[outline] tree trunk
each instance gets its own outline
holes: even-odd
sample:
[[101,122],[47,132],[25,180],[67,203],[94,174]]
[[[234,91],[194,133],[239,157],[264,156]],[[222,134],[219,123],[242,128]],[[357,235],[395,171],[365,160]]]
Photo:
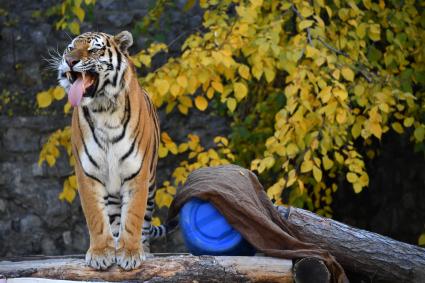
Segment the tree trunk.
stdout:
[[[92,281],[97,280],[116,281],[131,280],[155,282],[272,282],[286,283],[294,281],[292,261],[281,259],[257,256],[253,257],[227,256],[220,257],[216,256],[171,255],[166,256],[156,256],[148,258],[139,269],[131,271],[124,271],[114,265],[106,271],[98,271],[86,266],[81,256],[45,257],[21,258],[14,258],[15,261],[0,261],[0,278],[11,278],[32,277],[71,280],[85,280]],[[298,262],[295,269],[297,273],[296,277],[305,278],[305,273],[312,273],[317,274],[317,278],[323,277],[321,282],[329,282],[330,275],[323,263],[313,258],[314,263]]]
[[283,216],[297,228],[297,232],[301,240],[313,243],[328,251],[335,256],[338,262],[348,271],[365,274],[374,282],[378,281],[399,282],[425,282],[425,249],[420,247],[396,241],[390,238],[374,233],[354,228],[336,221],[326,218],[321,217],[315,214],[305,210],[296,208],[286,208],[282,206],[277,208]]

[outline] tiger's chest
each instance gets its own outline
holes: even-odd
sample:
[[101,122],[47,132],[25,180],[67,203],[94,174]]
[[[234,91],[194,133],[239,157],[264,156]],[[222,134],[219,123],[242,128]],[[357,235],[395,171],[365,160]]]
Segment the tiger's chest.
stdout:
[[[91,174],[100,180],[105,185],[107,192],[116,196],[128,178],[139,171],[142,163],[142,156],[132,129],[128,123],[123,123],[124,118],[117,113],[117,115],[104,116],[102,115],[90,116],[92,125],[91,131],[85,136],[85,143],[86,149],[80,155],[81,162],[85,172]],[[88,124],[90,129],[90,122]]]

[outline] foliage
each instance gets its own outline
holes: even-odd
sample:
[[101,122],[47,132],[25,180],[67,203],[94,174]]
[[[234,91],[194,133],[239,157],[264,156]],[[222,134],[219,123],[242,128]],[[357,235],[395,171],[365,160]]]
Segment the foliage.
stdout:
[[[170,154],[188,154],[174,171],[171,180],[163,183],[157,194],[156,203],[160,207],[169,205],[178,185],[184,183],[189,172],[200,167],[233,162],[257,171],[266,187],[268,196],[278,204],[287,203],[312,210],[327,216],[331,215],[332,194],[341,186],[351,186],[357,194],[368,186],[369,178],[363,159],[375,157],[377,145],[384,135],[390,131],[409,135],[418,150],[423,150],[424,130],[425,59],[424,4],[419,1],[338,1],[222,0],[200,0],[200,6],[204,11],[203,28],[186,39],[182,46],[181,55],[171,58],[160,68],[150,71],[140,81],[150,94],[157,107],[165,107],[166,112],[178,111],[186,116],[193,108],[203,111],[209,109],[228,116],[232,120],[230,137],[216,137],[216,148],[205,149],[200,146],[198,137],[190,135],[187,142],[177,145],[166,133],[162,134],[159,156],[163,158]],[[153,55],[168,50],[164,44],[154,44],[133,57],[137,68],[150,68]]]
[[59,10],[61,16],[60,20],[55,23],[55,28],[58,30],[68,29],[72,34],[76,35],[80,34],[80,25],[84,20],[86,16],[86,10],[82,7],[86,6],[86,8],[91,7],[95,5],[96,0],[84,0],[84,6],[83,4],[83,0],[63,0],[60,6],[60,12]]
[[421,234],[418,240],[418,245],[423,246],[425,246],[425,232]]

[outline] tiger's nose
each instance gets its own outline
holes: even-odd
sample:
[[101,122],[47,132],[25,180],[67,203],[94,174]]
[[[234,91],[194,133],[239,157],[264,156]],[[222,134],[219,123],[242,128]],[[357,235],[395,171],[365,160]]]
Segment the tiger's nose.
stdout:
[[70,68],[71,68],[80,62],[80,60],[75,58],[75,57],[70,56],[66,56],[65,59]]

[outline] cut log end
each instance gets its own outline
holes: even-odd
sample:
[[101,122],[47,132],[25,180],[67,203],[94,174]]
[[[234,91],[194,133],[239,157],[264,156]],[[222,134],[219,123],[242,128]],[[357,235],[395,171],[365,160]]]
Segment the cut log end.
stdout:
[[294,281],[297,283],[307,283],[311,282],[322,283],[329,283],[331,276],[329,271],[323,261],[319,260],[315,258],[305,258],[298,261],[294,266]]

